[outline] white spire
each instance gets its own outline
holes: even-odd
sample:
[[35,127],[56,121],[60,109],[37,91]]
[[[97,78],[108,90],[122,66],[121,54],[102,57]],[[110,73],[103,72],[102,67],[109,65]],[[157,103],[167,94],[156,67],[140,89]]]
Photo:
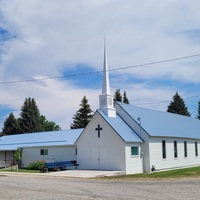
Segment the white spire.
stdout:
[[109,73],[108,69],[107,60],[106,47],[105,36],[104,39],[104,56],[103,73],[103,80],[102,89],[102,93],[103,94],[99,95],[99,106],[102,111],[109,117],[116,117],[116,110],[113,105],[113,97],[110,93]]
[[103,83],[102,90],[102,94],[110,94],[110,89],[109,76],[107,63],[107,59],[106,44],[106,40],[104,36],[104,59],[103,74]]

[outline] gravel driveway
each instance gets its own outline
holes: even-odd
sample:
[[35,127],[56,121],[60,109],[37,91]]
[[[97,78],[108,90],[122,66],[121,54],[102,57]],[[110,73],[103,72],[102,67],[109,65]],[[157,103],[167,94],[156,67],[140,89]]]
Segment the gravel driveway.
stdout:
[[146,180],[124,181],[112,181],[96,179],[67,178],[60,177],[28,176],[0,175],[0,200],[9,200],[13,199],[18,200],[63,200],[100,199],[111,199],[115,200],[120,199],[131,199],[158,200],[200,200],[200,178],[175,180]]

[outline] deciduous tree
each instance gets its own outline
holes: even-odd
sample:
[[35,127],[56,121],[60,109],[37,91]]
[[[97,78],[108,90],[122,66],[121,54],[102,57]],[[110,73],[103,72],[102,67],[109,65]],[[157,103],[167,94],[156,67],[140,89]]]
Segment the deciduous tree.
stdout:
[[52,121],[48,121],[45,116],[41,115],[40,120],[41,120],[41,124],[43,128],[43,131],[56,131],[61,130],[60,126],[56,124],[56,123]]

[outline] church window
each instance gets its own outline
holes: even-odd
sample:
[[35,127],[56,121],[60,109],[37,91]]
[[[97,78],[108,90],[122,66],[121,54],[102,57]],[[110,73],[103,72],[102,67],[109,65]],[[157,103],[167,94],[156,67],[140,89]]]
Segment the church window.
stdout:
[[139,147],[135,146],[132,146],[131,149],[131,156],[138,156],[139,154]]
[[195,155],[197,158],[198,154],[198,144],[199,143],[195,142]]
[[177,142],[178,141],[174,141],[174,158],[177,158],[178,156]]
[[188,142],[184,141],[184,157],[187,158],[187,143]]
[[164,140],[162,140],[162,158],[165,159],[166,159],[166,141]]
[[48,155],[48,149],[40,149],[40,155]]

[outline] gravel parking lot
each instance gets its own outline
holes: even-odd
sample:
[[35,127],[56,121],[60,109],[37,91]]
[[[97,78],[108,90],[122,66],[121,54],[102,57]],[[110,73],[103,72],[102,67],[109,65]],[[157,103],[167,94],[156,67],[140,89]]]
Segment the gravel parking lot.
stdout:
[[200,199],[200,178],[175,180],[145,180],[123,181],[112,181],[96,179],[90,179],[58,177],[36,176],[15,176],[11,174],[7,175],[0,175],[0,200],[9,200],[13,199],[18,200],[63,200],[98,199],[129,199],[162,200],[195,200]]

